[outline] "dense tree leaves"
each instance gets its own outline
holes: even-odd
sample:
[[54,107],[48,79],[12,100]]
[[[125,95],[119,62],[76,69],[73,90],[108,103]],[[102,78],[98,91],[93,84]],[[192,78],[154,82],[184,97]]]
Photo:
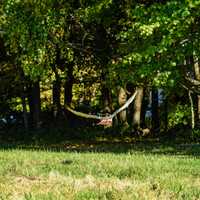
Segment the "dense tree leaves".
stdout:
[[64,48],[64,55],[61,55],[70,59],[72,55],[70,48],[67,44],[65,47],[62,43],[63,42],[63,38],[68,36],[68,31],[65,27],[67,22],[67,18],[69,14],[70,7],[71,7],[70,3],[65,3],[61,1],[57,2],[57,1],[27,1],[9,1],[4,0],[4,10],[6,21],[4,25],[6,44],[8,48],[8,54],[12,54],[16,55],[16,62],[21,65],[26,75],[30,76],[33,79],[43,78],[48,72],[51,68],[51,65],[55,62],[56,56],[56,44],[61,48],[61,53]]
[[134,5],[127,10],[129,18],[126,21],[122,22],[124,29],[119,35],[119,39],[121,40],[121,48],[119,50],[122,55],[120,67],[129,72],[134,80],[138,77],[142,79],[145,77],[149,79],[153,78],[160,79],[156,76],[168,77],[166,78],[174,77],[174,73],[177,69],[177,64],[183,64],[186,55],[192,55],[195,47],[195,51],[199,51],[197,39],[198,34],[199,34],[197,29],[194,34],[194,28],[198,20],[198,14],[199,6],[197,1],[179,1],[169,1],[164,4],[158,3],[151,4],[147,7],[141,4]]
[[[18,87],[23,89],[24,81],[28,82],[51,79],[50,83],[58,79],[60,88],[63,84],[66,90],[67,84],[71,90],[68,91],[70,103],[73,98],[73,84],[82,84],[84,89],[96,84],[104,97],[108,96],[107,101],[112,105],[112,93],[115,98],[113,102],[116,102],[118,85],[124,88],[127,83],[132,83],[134,88],[136,86],[144,88],[150,86],[165,87],[165,94],[171,94],[179,87],[179,92],[184,94],[185,88],[195,93],[199,93],[199,78],[195,77],[195,73],[194,69],[198,69],[197,63],[199,62],[200,50],[200,27],[200,2],[197,0],[185,0],[181,1],[175,0],[158,0],[154,1],[150,0],[146,1],[142,0],[133,1],[123,0],[88,0],[90,1],[82,0],[78,1],[74,0],[67,1],[49,0],[3,0],[0,6],[0,52],[1,66],[7,66],[8,70],[2,72],[8,74],[13,78],[13,69],[20,73],[16,74],[17,83],[23,83]],[[6,86],[9,82],[2,82]],[[59,88],[59,93],[63,91]]]

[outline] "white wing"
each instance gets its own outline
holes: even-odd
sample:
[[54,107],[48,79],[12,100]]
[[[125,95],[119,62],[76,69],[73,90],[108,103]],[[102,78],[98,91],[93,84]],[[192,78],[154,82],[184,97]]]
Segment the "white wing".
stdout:
[[97,115],[87,114],[82,112],[76,111],[71,108],[67,105],[65,107],[67,110],[78,116],[86,118],[96,119],[100,120],[107,119],[111,119],[117,115],[119,113],[128,107],[133,101],[134,100],[137,93],[137,90],[126,102],[124,105],[111,114],[105,117],[102,117]]

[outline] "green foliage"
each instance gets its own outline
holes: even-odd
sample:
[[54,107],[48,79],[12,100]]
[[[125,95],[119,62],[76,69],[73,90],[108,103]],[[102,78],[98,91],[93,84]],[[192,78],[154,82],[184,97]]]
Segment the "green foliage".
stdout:
[[171,128],[175,126],[180,124],[185,125],[186,125],[190,123],[190,118],[191,116],[190,111],[191,113],[190,108],[190,106],[186,104],[187,105],[183,105],[179,104],[169,113],[169,127]]
[[56,1],[48,1],[44,0],[39,2],[36,2],[31,0],[23,2],[24,1],[14,1],[4,0],[4,11],[6,22],[4,25],[6,43],[8,51],[8,54],[12,54],[17,55],[16,60],[22,67],[25,73],[25,75],[29,76],[33,79],[46,78],[51,67],[55,63],[57,46],[61,47],[62,57],[71,60],[72,55],[71,49],[63,45],[63,38],[68,36],[68,31],[65,27],[70,5],[69,3],[59,2],[60,5],[56,5]]
[[192,130],[192,139],[196,141],[200,141],[200,131],[197,127],[196,129]]
[[[1,94],[8,93],[16,86],[17,89],[12,91],[12,95],[6,100],[18,102],[19,96],[23,93],[25,84],[24,79],[28,82],[41,80],[48,85],[48,89],[52,89],[50,86],[55,79],[59,79],[62,87],[68,78],[71,82],[74,94],[72,99],[76,105],[80,97],[80,93],[84,93],[84,100],[89,102],[92,100],[91,106],[99,107],[101,100],[93,96],[101,95],[102,85],[107,87],[113,91],[116,98],[117,85],[125,85],[130,82],[136,85],[163,87],[167,90],[166,93],[174,92],[177,88],[177,86],[184,78],[182,65],[186,63],[186,59],[191,55],[200,56],[200,35],[199,24],[200,3],[196,0],[190,0],[180,1],[176,0],[168,1],[136,1],[92,0],[88,1],[84,0],[77,1],[73,0],[68,1],[46,0],[37,1],[33,0],[3,0],[0,6],[0,45],[5,51],[6,62],[11,64],[14,70],[2,72],[10,75],[8,80],[6,75],[1,82]],[[179,104],[170,112],[170,126],[172,127],[180,123],[187,124],[190,114],[188,106]],[[187,67],[191,72],[191,76],[193,76],[191,62]],[[72,77],[69,77],[69,68],[72,69]],[[42,102],[42,107],[47,106],[46,102]],[[13,87],[6,87],[12,82]],[[21,107],[14,107],[20,111]],[[112,101],[115,102],[117,98]]]
[[[83,2],[82,0],[82,6],[84,5],[83,9],[81,9],[76,13],[80,16],[81,20],[83,20],[87,23],[95,21],[99,24],[100,23],[104,20],[102,19],[105,18],[109,20],[112,20],[103,15],[106,13],[107,16],[108,14],[109,13],[105,11],[108,11],[111,4],[112,4],[112,0],[99,0],[101,1],[97,1]],[[109,23],[107,22],[103,21],[106,23]]]
[[[195,47],[199,43],[197,38],[195,36],[191,38],[191,27],[195,25],[197,18],[196,12],[200,9],[197,3],[191,5],[191,1],[178,1],[174,0],[162,4],[156,3],[146,6],[140,4],[134,5],[128,9],[128,20],[122,21],[123,30],[119,33],[118,37],[121,41],[123,45],[121,49],[119,49],[122,55],[122,60],[121,65],[126,75],[128,71],[132,71],[132,79],[135,81],[143,82],[144,78],[150,81],[155,78],[157,79],[157,74],[163,74],[166,83],[168,77],[167,72],[175,70],[177,65],[182,63],[186,54],[192,54]],[[194,42],[192,47],[190,42],[181,43],[192,39]],[[162,80],[159,85],[163,85]],[[157,84],[159,83],[156,79]]]

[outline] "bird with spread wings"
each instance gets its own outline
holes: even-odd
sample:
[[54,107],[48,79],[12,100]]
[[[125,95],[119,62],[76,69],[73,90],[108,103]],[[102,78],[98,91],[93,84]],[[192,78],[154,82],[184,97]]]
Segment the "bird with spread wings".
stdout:
[[137,90],[126,102],[126,103],[114,112],[113,113],[106,116],[101,116],[90,114],[85,113],[73,110],[70,106],[66,105],[65,107],[67,110],[80,117],[100,120],[101,121],[97,124],[100,125],[107,125],[112,124],[112,119],[119,113],[125,109],[132,103],[135,98],[137,94]]

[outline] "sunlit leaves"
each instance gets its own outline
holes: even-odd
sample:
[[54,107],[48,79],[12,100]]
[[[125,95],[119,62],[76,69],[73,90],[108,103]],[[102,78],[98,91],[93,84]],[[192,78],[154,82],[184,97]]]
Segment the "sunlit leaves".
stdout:
[[200,1],[198,0],[186,0],[186,1],[188,4],[190,8],[195,8],[200,5]]
[[148,25],[145,24],[138,27],[139,29],[139,31],[142,37],[143,35],[144,37],[147,36],[149,36],[153,34],[154,30],[160,26],[159,22],[158,22]]
[[[4,26],[7,35],[5,35],[8,53],[17,55],[17,61],[21,62],[23,68],[27,75],[35,77],[51,70],[51,66],[55,63],[57,51],[59,48],[60,57],[65,63],[73,61],[75,55],[74,50],[81,52],[90,49],[90,57],[94,49],[95,25],[100,24],[105,28],[111,42],[115,43],[115,48],[112,48],[112,44],[109,44],[114,52],[117,52],[118,61],[111,67],[120,73],[126,73],[130,70],[132,74],[136,75],[133,79],[136,81],[135,77],[152,79],[152,74],[164,71],[170,71],[177,63],[181,63],[185,54],[190,55],[194,49],[199,55],[199,35],[191,32],[199,33],[198,26],[191,30],[194,24],[199,21],[200,4],[198,0],[188,0],[182,1],[174,0],[163,3],[156,3],[149,4],[126,1],[122,3],[117,3],[119,8],[115,7],[116,2],[111,0],[103,0],[97,1],[93,0],[87,1],[84,0],[76,2],[72,0],[70,1],[43,0],[39,1],[33,0],[4,0],[4,14],[0,16],[1,21],[7,20]],[[125,17],[118,17],[111,15],[117,11],[125,13]],[[69,42],[70,35],[74,35],[70,39],[77,42],[75,45]],[[82,39],[84,35],[88,35],[85,40]],[[184,41],[193,41],[191,46],[191,42],[181,43]],[[88,48],[84,49],[88,41]],[[103,52],[104,57],[107,53]],[[117,64],[116,68],[112,67]],[[120,25],[120,29],[116,28]]]
[[79,14],[80,18],[86,22],[90,22],[94,20],[95,18],[95,20],[100,22],[101,21],[103,16],[102,17],[102,12],[103,12],[111,5],[112,1],[113,0],[103,0],[99,1],[96,1],[93,5],[85,7],[85,8],[79,10]]
[[[20,1],[4,0],[4,12],[6,16],[7,22],[4,26],[6,43],[8,51],[8,54],[13,54],[17,55],[16,60],[17,62],[21,63],[22,67],[24,70],[25,74],[29,76],[33,79],[41,77],[48,73],[49,70],[51,70],[51,65],[55,63],[56,55],[56,46],[62,46],[63,38],[67,36],[66,32],[67,30],[65,27],[67,26],[66,21],[70,7],[69,3],[59,2],[59,3],[55,0],[46,0],[38,1],[32,0]],[[73,59],[72,58],[73,53],[68,50],[62,55],[66,54],[65,58]]]
[[166,86],[167,84],[171,84],[171,82],[170,78],[172,73],[170,72],[172,71],[163,71],[165,72],[157,73],[153,81],[153,84],[158,87],[162,86]]
[[[162,86],[169,76],[166,76],[169,70],[172,70],[178,63],[182,63],[184,59],[184,55],[191,55],[195,49],[198,49],[199,40],[193,29],[199,18],[199,14],[200,9],[198,1],[180,1],[172,0],[174,1],[169,1],[164,4],[152,3],[152,5],[146,6],[143,4],[136,4],[128,9],[128,19],[123,21],[122,24],[124,28],[118,35],[118,39],[122,41],[122,48],[118,50],[123,55],[121,64],[126,68],[131,68],[137,76],[135,77],[144,77],[150,80],[153,74],[155,75],[155,80],[156,84],[160,83]],[[192,46],[190,42],[182,43],[182,41],[193,41]],[[157,76],[159,70],[161,75]],[[161,79],[165,80],[162,83]]]

